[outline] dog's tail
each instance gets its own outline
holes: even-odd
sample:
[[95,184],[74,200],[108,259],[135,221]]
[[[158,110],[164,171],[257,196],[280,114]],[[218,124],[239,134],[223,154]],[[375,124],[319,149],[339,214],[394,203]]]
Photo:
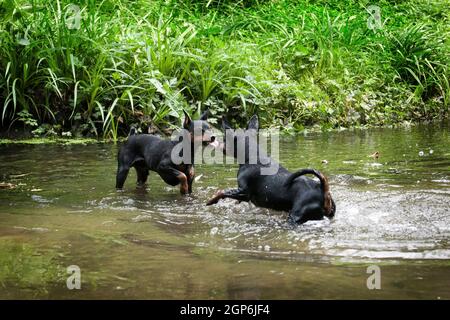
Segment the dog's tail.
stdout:
[[285,183],[286,186],[290,186],[296,178],[306,174],[311,174],[315,176],[319,179],[322,191],[324,195],[324,210],[327,216],[332,217],[334,216],[335,208],[334,202],[332,201],[331,194],[329,190],[329,185],[328,180],[322,173],[317,170],[313,169],[303,169],[291,174],[288,178]]
[[136,128],[135,127],[131,127],[130,131],[128,136],[131,137],[129,136],[137,135],[138,133]]

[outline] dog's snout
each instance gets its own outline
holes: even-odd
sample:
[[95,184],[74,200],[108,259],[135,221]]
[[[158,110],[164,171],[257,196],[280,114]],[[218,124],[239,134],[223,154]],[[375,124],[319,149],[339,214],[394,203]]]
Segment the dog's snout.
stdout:
[[213,142],[215,141],[216,137],[214,135],[210,137],[210,141]]

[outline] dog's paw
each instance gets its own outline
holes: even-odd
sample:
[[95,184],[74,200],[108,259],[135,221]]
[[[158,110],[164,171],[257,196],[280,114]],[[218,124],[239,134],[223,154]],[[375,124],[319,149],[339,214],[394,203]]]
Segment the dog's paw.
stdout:
[[222,197],[223,199],[223,191],[218,191],[214,197],[209,200],[206,204],[207,206],[212,205],[218,203],[218,202]]
[[182,195],[186,195],[190,193],[189,190],[189,186],[186,184],[181,184],[180,187],[180,192]]

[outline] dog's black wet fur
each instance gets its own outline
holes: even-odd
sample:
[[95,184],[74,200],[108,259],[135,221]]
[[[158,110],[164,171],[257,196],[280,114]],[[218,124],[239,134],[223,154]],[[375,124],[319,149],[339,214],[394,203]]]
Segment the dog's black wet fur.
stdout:
[[[259,146],[257,140],[257,133],[259,126],[258,116],[254,115],[250,120],[247,127],[247,134],[234,132],[230,135],[229,126],[225,119],[222,120],[222,127],[224,131],[224,141],[221,147],[226,155],[237,157],[238,143],[240,139],[245,147],[245,162],[240,164],[237,179],[239,188],[220,191],[206,204],[211,205],[224,198],[230,198],[254,203],[256,206],[289,212],[289,222],[300,224],[310,220],[320,220],[325,217],[334,218],[336,207],[329,190],[329,185],[326,177],[318,171],[313,169],[305,169],[292,173],[267,156]],[[278,166],[276,173],[271,175],[261,175],[261,169],[270,166]],[[256,160],[252,165],[249,156],[250,151],[256,152]],[[318,178],[319,182],[303,176],[307,174],[312,174]]]
[[190,139],[191,152],[191,158],[189,163],[174,164],[171,157],[173,148],[181,141],[165,140],[155,135],[147,134],[136,134],[136,130],[132,129],[129,137],[126,143],[120,147],[118,158],[118,166],[116,178],[116,189],[122,189],[129,171],[131,167],[134,167],[137,173],[137,181],[138,185],[144,185],[149,175],[149,171],[156,171],[166,183],[173,186],[180,184],[180,192],[184,194],[192,192],[192,184],[194,180],[194,145],[194,141],[200,142],[204,145],[214,141],[215,137],[206,133],[210,130],[210,126],[207,121],[208,110],[201,115],[200,120],[192,120],[186,112],[183,127],[189,132],[188,139]]

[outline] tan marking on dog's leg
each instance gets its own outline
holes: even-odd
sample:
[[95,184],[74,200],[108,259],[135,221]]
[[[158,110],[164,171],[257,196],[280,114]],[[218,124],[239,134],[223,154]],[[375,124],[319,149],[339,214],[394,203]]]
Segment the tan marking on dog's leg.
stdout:
[[180,192],[183,194],[187,194],[189,189],[187,181],[188,181],[186,175],[184,173],[180,173],[177,177],[179,179],[180,183]]
[[192,165],[189,169],[188,174],[189,179],[194,179],[195,173],[194,167]]
[[187,171],[188,185],[188,192],[191,193],[192,193],[192,187],[194,180],[195,173],[194,168],[193,166],[190,166],[188,172]]
[[221,190],[217,192],[214,197],[209,200],[206,205],[210,205],[215,204],[221,199],[222,199],[224,195],[224,191],[222,190]]

